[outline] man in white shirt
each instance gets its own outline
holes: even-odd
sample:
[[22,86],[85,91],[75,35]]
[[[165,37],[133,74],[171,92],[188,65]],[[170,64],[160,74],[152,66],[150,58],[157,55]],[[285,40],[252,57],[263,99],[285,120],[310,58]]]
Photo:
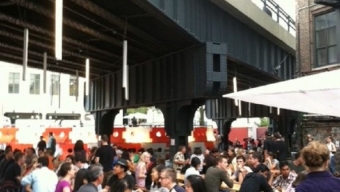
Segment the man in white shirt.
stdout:
[[240,185],[243,181],[243,180],[247,174],[252,172],[251,168],[247,166],[245,166],[246,160],[244,156],[238,156],[236,157],[237,163],[237,168],[238,169],[234,170],[234,174],[232,175],[232,179],[235,181],[240,183]]
[[49,162],[47,157],[40,157],[38,160],[39,165],[40,164],[41,168],[36,169],[21,179],[21,184],[26,188],[24,189],[28,192],[54,192],[58,181],[57,175],[47,167]]
[[187,169],[185,173],[184,180],[185,184],[187,184],[187,177],[191,175],[200,175],[199,171],[198,170],[201,164],[201,160],[197,157],[193,157],[191,161],[191,167]]
[[326,139],[327,145],[328,150],[329,148],[330,154],[330,158],[329,169],[332,174],[334,174],[336,171],[336,165],[334,155],[336,152],[336,147],[334,143],[333,142],[333,138],[330,136],[329,135]]

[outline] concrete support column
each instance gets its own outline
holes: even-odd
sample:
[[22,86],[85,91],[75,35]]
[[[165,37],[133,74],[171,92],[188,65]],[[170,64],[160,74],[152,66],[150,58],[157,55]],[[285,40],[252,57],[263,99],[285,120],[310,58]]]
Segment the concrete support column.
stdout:
[[109,143],[111,142],[110,139],[110,135],[113,133],[115,116],[119,113],[119,109],[115,109],[113,110],[104,111],[96,112],[95,115],[95,126],[96,134],[99,135],[107,135],[109,139]]
[[162,112],[164,116],[165,125],[165,129],[167,134],[170,138],[170,160],[172,161],[175,154],[178,150],[178,147],[182,145],[188,147],[188,136],[190,136],[193,129],[193,120],[195,113],[199,106],[201,106],[205,101],[187,100],[184,101],[180,101],[162,104],[157,106]]
[[231,130],[231,128],[232,122],[236,120],[236,118],[232,118],[228,119],[222,119],[214,120],[217,124],[218,125],[219,135],[222,135],[221,141],[221,145],[218,145],[217,148],[221,151],[225,151],[223,150],[228,149],[229,145],[229,134]]

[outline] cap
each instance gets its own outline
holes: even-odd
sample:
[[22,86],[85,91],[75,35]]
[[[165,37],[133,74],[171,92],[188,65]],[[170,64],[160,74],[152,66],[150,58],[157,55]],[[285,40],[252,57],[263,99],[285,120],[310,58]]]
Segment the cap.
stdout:
[[128,164],[126,160],[124,159],[119,159],[116,164],[117,165],[128,167]]

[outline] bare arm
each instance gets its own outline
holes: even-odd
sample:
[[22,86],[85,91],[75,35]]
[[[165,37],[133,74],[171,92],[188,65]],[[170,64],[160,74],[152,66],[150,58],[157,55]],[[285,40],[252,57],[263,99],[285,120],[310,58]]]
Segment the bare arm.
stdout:
[[221,178],[224,183],[230,188],[233,188],[233,184],[234,184],[233,180],[230,179],[228,174],[227,171],[223,170],[223,172],[221,172]]
[[146,178],[145,171],[146,173],[146,166],[144,165],[142,165],[141,169],[138,176],[141,180],[142,179]]
[[71,192],[71,191],[70,187],[64,187],[63,190],[63,192]]

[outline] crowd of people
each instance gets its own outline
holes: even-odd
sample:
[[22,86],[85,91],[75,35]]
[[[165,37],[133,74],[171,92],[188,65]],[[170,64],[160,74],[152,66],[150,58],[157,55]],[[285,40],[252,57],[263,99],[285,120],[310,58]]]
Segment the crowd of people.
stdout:
[[[123,149],[110,144],[106,135],[102,136],[99,146],[88,150],[84,148],[84,144],[80,139],[74,144],[74,148],[69,150],[69,154],[62,163],[53,154],[53,133],[46,145],[42,138],[37,147],[37,151],[32,148],[21,151],[8,146],[0,157],[0,192],[115,192],[140,192],[144,191],[157,192],[226,192],[232,190],[235,184],[239,185],[239,192],[253,192],[262,191],[266,192],[277,191],[295,192],[323,191],[334,192],[340,190],[340,179],[333,176],[334,170],[331,164],[334,153],[333,147],[330,143],[331,138],[327,138],[327,144],[311,140],[295,157],[292,161],[287,161],[287,155],[280,135],[275,133],[273,138],[269,135],[263,143],[263,154],[257,151],[236,146],[236,148],[229,147],[224,152],[215,148],[203,151],[201,147],[195,147],[193,151],[185,146],[180,146],[178,151],[172,158],[172,164],[165,164],[166,155],[161,148],[155,151],[151,148],[147,149]],[[179,174],[184,176],[183,183],[178,179]]]
[[[293,160],[288,160],[288,151],[285,143],[280,134],[277,133],[273,135],[268,134],[266,139],[263,143],[263,153],[253,150],[247,150],[243,147],[237,145],[227,148],[222,154],[216,148],[206,152],[202,156],[200,149],[197,147],[192,155],[185,157],[186,151],[184,146],[180,148],[178,153],[174,156],[174,168],[184,174],[185,180],[192,175],[199,177],[205,182],[198,184],[200,189],[194,192],[213,192],[226,191],[233,189],[233,185],[237,184],[240,185],[239,192],[269,192],[273,191],[298,192],[305,192],[309,191],[318,192],[331,192],[340,191],[340,179],[334,176],[336,173],[334,164],[334,154],[336,150],[331,137],[326,137],[326,143],[309,139],[307,145],[299,152],[295,154]],[[221,189],[222,181],[226,184],[227,188]]]

